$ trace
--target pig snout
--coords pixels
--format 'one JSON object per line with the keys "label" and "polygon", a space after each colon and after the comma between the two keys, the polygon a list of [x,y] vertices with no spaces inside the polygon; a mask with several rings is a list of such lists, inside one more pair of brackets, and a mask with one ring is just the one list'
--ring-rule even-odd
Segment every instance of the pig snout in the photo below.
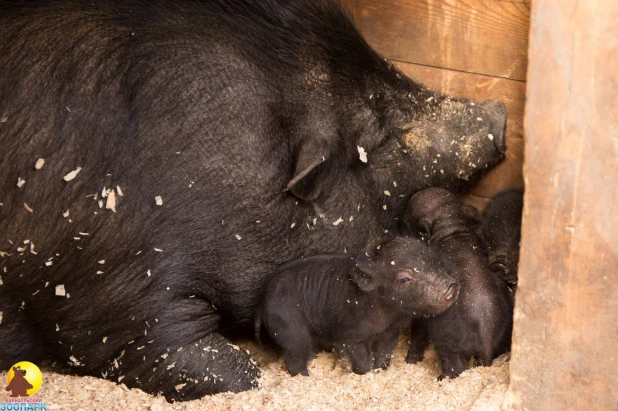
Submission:
{"label": "pig snout", "polygon": [[489,132],[494,138],[493,140],[496,147],[501,153],[505,153],[507,148],[506,145],[506,125],[507,113],[506,108],[503,102],[496,100],[489,99],[482,103],[482,107],[488,114],[491,120]]}
{"label": "pig snout", "polygon": [[499,259],[497,258],[490,262],[489,267],[493,272],[498,274],[502,279],[511,284],[517,284],[517,272],[516,267],[514,267],[513,263],[507,262],[506,258]]}
{"label": "pig snout", "polygon": [[503,274],[508,274],[513,270],[509,266],[503,263],[498,261],[495,261],[490,264],[490,269],[491,267],[492,271],[497,272],[499,271],[505,273]]}
{"label": "pig snout", "polygon": [[448,307],[452,305],[456,300],[458,295],[460,286],[456,283],[451,283],[448,288],[445,294],[442,295],[441,300],[441,305]]}

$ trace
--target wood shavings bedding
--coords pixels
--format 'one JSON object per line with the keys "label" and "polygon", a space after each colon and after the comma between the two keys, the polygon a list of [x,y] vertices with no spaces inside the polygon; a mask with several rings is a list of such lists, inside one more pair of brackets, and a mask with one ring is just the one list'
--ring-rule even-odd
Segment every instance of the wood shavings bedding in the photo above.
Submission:
{"label": "wood shavings bedding", "polygon": [[[411,365],[404,362],[407,346],[402,340],[396,350],[391,367],[387,370],[361,376],[349,372],[349,364],[340,358],[336,363],[332,353],[320,353],[310,364],[310,377],[290,377],[284,369],[282,360],[272,351],[259,348],[252,342],[239,343],[241,349],[249,349],[262,368],[261,388],[237,394],[223,393],[193,401],[171,404],[161,397],[155,397],[141,391],[93,377],[77,377],[57,374],[49,370],[43,370],[44,384],[36,396],[46,402],[49,410],[70,410],[86,409],[93,410],[149,410],[153,411],[174,410],[352,410],[468,410],[482,411],[499,410],[509,383],[508,364],[504,355],[496,359],[492,367],[476,367],[464,372],[461,376],[453,380],[435,381],[439,371],[438,360],[433,350],[428,350],[422,363]],[[6,371],[0,375],[1,380],[6,381]]]}

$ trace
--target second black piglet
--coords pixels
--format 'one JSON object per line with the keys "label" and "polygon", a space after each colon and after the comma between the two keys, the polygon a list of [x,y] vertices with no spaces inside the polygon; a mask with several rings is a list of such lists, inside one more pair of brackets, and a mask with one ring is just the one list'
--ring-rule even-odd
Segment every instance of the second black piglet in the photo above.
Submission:
{"label": "second black piglet", "polygon": [[376,368],[387,368],[402,327],[413,315],[438,314],[450,307],[457,298],[459,286],[448,274],[438,255],[421,240],[410,238],[395,238],[378,250],[377,258],[355,257],[348,255],[319,255],[295,260],[282,266],[268,283],[261,308],[255,322],[257,337],[263,327],[282,350],[286,366],[291,375],[308,375],[307,362],[312,359],[316,348],[334,347],[348,357],[355,373],[364,374]]}
{"label": "second black piglet", "polygon": [[523,192],[519,190],[509,190],[498,194],[490,201],[485,210],[484,214],[482,232],[487,243],[489,264],[491,269],[498,274],[506,281],[516,285],[518,268],[523,204]]}
{"label": "second black piglet", "polygon": [[442,372],[439,379],[447,377],[454,378],[467,369],[471,356],[482,365],[490,365],[495,357],[508,350],[511,336],[513,307],[506,284],[488,266],[482,242],[473,227],[478,221],[455,195],[441,188],[430,188],[416,193],[410,199],[403,222],[404,228],[412,232],[421,232],[424,236],[428,235],[430,244],[435,245],[443,257],[448,259],[457,269],[450,272],[461,286],[459,298],[448,311],[432,318],[413,319],[410,346],[406,362],[414,363],[423,359],[424,351],[430,340],[433,342],[442,366]]}

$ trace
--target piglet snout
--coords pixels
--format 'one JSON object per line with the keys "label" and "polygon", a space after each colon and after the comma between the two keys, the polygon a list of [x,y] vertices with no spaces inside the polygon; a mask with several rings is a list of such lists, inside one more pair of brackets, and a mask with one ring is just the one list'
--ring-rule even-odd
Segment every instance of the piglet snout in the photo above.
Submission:
{"label": "piglet snout", "polygon": [[451,283],[453,284],[450,284],[447,291],[442,297],[442,301],[444,305],[450,306],[456,299],[458,295],[459,289],[459,284],[455,283]]}
{"label": "piglet snout", "polygon": [[507,276],[511,273],[512,269],[509,265],[499,261],[495,261],[490,263],[490,269],[495,272],[501,272],[505,275]]}

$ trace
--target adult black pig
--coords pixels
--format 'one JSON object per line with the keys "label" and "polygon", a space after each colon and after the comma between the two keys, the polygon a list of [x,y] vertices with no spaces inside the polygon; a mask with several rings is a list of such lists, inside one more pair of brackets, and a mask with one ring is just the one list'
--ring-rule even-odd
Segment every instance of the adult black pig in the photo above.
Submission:
{"label": "adult black pig", "polygon": [[411,332],[411,342],[406,362],[413,363],[422,360],[425,348],[430,339],[433,343],[442,366],[442,372],[439,378],[449,377],[454,378],[468,368],[468,362],[472,356],[481,364],[489,367],[495,357],[509,349],[512,324],[513,307],[506,284],[489,269],[481,240],[473,227],[476,219],[456,196],[445,189],[437,188],[429,188],[418,192],[411,197],[403,222],[409,231],[420,230],[439,251],[448,260],[457,268],[451,272],[453,276],[461,285],[459,297],[450,309],[438,316],[413,320]]}
{"label": "adult black pig", "polygon": [[38,361],[46,357],[71,363],[78,373],[101,376],[180,401],[222,391],[242,391],[256,386],[259,369],[246,352],[235,349],[221,333],[221,328],[251,327],[265,277],[282,263],[306,255],[363,251],[376,245],[384,231],[395,227],[410,194],[423,187],[438,185],[453,188],[500,160],[504,145],[505,108],[495,100],[481,103],[436,94],[404,76],[368,46],[338,5],[328,1],[288,0],[141,1],[135,0],[0,2],[0,148],[0,240],[2,279],[0,309],[3,313],[0,336],[0,366],[5,369],[18,360]]}
{"label": "adult black pig", "polygon": [[375,368],[386,368],[403,326],[412,316],[439,314],[451,306],[457,297],[459,286],[449,275],[447,267],[434,250],[418,239],[399,237],[390,241],[379,250],[375,258],[355,257],[348,255],[318,255],[292,261],[279,269],[268,282],[261,307],[256,316],[256,336],[263,326],[282,351],[288,371],[293,376],[299,374],[308,376],[307,362],[314,357],[314,350],[319,347],[334,346],[348,357],[355,373],[364,374]]}
{"label": "adult black pig", "polygon": [[519,190],[508,190],[493,197],[485,209],[483,216],[482,232],[487,244],[490,269],[496,272],[506,281],[512,284],[516,284],[519,258],[523,201],[523,192]]}

